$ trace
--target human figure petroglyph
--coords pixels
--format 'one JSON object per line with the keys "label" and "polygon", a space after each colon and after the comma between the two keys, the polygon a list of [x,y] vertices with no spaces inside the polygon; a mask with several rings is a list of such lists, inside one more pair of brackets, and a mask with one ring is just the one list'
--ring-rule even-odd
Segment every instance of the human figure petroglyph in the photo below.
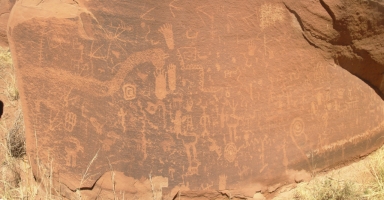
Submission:
{"label": "human figure petroglyph", "polygon": [[239,122],[241,119],[242,118],[237,115],[236,114],[236,108],[238,104],[233,101],[231,105],[229,102],[229,105],[232,110],[232,114],[228,115],[228,117],[226,121],[227,122],[226,124],[228,128],[230,138],[230,142],[231,140],[233,142],[237,140],[237,127],[239,126]]}
{"label": "human figure petroglyph", "polygon": [[[70,167],[76,167],[77,165],[77,155],[79,152],[84,153],[84,149],[81,145],[79,141],[75,138],[73,137],[69,137],[66,142],[68,142],[66,146],[64,147],[66,154],[66,165]],[[70,146],[74,146],[74,148],[72,147]],[[69,142],[69,146],[68,144]]]}
{"label": "human figure petroglyph", "polygon": [[203,137],[208,136],[208,138],[210,134],[208,130],[207,131],[207,127],[211,125],[211,122],[210,117],[207,113],[206,115],[206,110],[207,106],[201,106],[202,110],[203,108],[203,113],[201,117],[200,118],[200,124],[203,128],[204,129],[202,133],[202,134]]}
{"label": "human figure petroglyph", "polygon": [[118,111],[118,116],[121,117],[121,124],[123,128],[123,132],[127,131],[126,130],[126,124],[125,122],[126,118],[125,118],[127,114],[126,110],[125,112],[123,108],[120,108],[119,113]]}
{"label": "human figure petroglyph", "polygon": [[185,148],[188,161],[189,164],[188,169],[188,174],[186,175],[190,175],[197,174],[197,169],[200,164],[200,163],[197,158],[197,154],[196,145],[198,141],[198,138],[196,133],[187,131],[184,130],[181,135],[182,135],[182,142]]}
{"label": "human figure petroglyph", "polygon": [[72,112],[67,112],[65,118],[65,122],[64,127],[67,131],[72,132],[75,125],[76,125],[77,119],[77,115]]}
{"label": "human figure petroglyph", "polygon": [[[196,145],[198,141],[198,137],[196,133],[192,131],[194,130],[193,125],[192,118],[190,115],[184,116],[182,116],[181,112],[177,112],[176,115],[175,119],[173,123],[175,124],[175,132],[177,136],[177,138],[181,138],[187,156],[188,162],[188,172],[186,173],[187,177],[189,175],[197,174],[200,163],[197,159],[197,154]],[[181,116],[181,125],[179,128],[180,119]]]}
{"label": "human figure petroglyph", "polygon": [[168,169],[168,173],[172,181],[174,178],[174,174],[176,171],[174,168],[170,167]]}
{"label": "human figure petroglyph", "polygon": [[166,23],[168,24],[165,24],[161,27],[159,28],[159,32],[162,33],[165,39],[167,45],[170,50],[173,50],[174,48],[174,39],[172,27],[172,24]]}
{"label": "human figure petroglyph", "polygon": [[[139,118],[142,122],[141,133],[141,140],[139,141],[137,141],[137,150],[141,151],[143,155],[143,159],[141,161],[141,165],[143,161],[145,161],[148,155],[147,152],[147,145],[151,143],[150,142],[146,137],[147,127],[147,123],[150,127],[151,125],[151,124],[148,119],[142,105],[141,101],[138,101],[138,105],[142,114],[143,115]],[[154,127],[152,128],[158,129],[158,127]]]}
{"label": "human figure petroglyph", "polygon": [[171,119],[172,123],[174,124],[174,128],[173,129],[176,134],[176,138],[178,139],[180,134],[182,133],[182,112],[179,110],[178,109],[175,113],[175,115],[174,119]]}
{"label": "human figure petroglyph", "polygon": [[51,85],[66,85],[66,86],[96,97],[103,97],[110,96],[117,92],[120,89],[123,82],[128,73],[132,71],[137,65],[148,62],[151,62],[156,69],[163,69],[165,64],[165,60],[169,56],[161,49],[150,49],[140,52],[136,52],[132,54],[124,61],[114,77],[108,81],[100,81],[96,79],[92,78],[75,75],[67,71],[61,69],[51,68],[36,68],[33,73],[28,74],[25,76],[36,77],[43,77],[49,74],[52,78],[47,81],[52,80]]}
{"label": "human figure petroglyph", "polygon": [[155,94],[157,98],[161,100],[165,98],[167,96],[166,79],[165,70],[161,69],[156,69],[155,74]]}
{"label": "human figure petroglyph", "polygon": [[188,116],[183,116],[182,119],[183,124],[184,122],[185,128],[188,132],[189,131],[193,131],[194,129],[192,117],[191,115],[186,115]]}

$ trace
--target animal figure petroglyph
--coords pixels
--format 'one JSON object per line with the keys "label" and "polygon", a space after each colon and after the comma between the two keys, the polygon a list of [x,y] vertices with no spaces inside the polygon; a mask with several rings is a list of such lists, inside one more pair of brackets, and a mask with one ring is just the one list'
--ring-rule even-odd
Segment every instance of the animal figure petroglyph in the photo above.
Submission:
{"label": "animal figure petroglyph", "polygon": [[[80,91],[93,96],[98,97],[103,97],[110,96],[115,93],[120,89],[127,74],[133,70],[137,65],[148,62],[151,62],[155,68],[159,70],[163,69],[165,64],[165,60],[169,56],[161,49],[150,49],[140,52],[136,52],[132,54],[124,61],[114,77],[110,80],[106,81],[100,81],[96,79],[75,75],[65,70],[47,67],[45,68],[37,68],[30,73],[25,75],[29,76],[33,78],[37,78],[46,77],[49,73],[49,80],[47,77],[47,81],[52,85],[66,85],[66,87],[73,88]],[[164,94],[161,94],[160,97],[164,97]]]}

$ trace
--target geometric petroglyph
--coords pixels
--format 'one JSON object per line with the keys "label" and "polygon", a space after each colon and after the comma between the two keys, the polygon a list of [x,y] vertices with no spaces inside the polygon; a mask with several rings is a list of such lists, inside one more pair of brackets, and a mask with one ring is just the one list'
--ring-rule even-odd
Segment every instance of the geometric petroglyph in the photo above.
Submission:
{"label": "geometric petroglyph", "polygon": [[300,118],[295,118],[291,124],[290,129],[290,133],[296,137],[297,137],[303,134],[304,132],[304,123],[302,119]]}
{"label": "geometric petroglyph", "polygon": [[273,26],[276,22],[283,21],[284,17],[284,8],[280,5],[275,5],[268,3],[264,3],[266,4],[261,5],[260,10],[260,26],[263,30],[264,29],[270,26]]}
{"label": "geometric petroglyph", "polygon": [[67,112],[66,116],[65,117],[65,122],[64,127],[67,131],[72,132],[74,127],[76,124],[77,117],[76,114],[75,114],[71,112]]}
{"label": "geometric petroglyph", "polygon": [[228,162],[233,162],[235,160],[237,152],[237,149],[234,143],[230,142],[232,143],[228,143],[225,148],[224,155],[224,156]]}
{"label": "geometric petroglyph", "polygon": [[131,84],[126,84],[121,88],[123,89],[124,97],[125,100],[132,100],[136,98],[136,86]]}

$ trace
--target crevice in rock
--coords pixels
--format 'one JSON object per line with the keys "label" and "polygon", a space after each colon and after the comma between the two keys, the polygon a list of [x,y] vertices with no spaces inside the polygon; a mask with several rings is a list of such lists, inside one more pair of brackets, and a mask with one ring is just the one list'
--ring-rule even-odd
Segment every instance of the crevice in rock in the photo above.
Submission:
{"label": "crevice in rock", "polygon": [[[287,9],[290,13],[294,14],[301,27],[303,37],[310,45],[314,47],[330,53],[337,64],[348,71],[353,75],[364,81],[368,85],[384,100],[384,93],[380,90],[382,78],[381,76],[384,72],[384,66],[373,59],[370,54],[364,50],[354,47],[352,37],[348,27],[348,19],[341,19],[337,21],[335,14],[331,9],[329,5],[326,4],[324,0],[320,0],[321,5],[332,18],[333,28],[340,34],[339,37],[331,41],[327,41],[321,38],[312,37],[310,33],[314,30],[304,26],[304,22],[299,14],[285,3],[284,4]],[[382,9],[382,5],[376,5],[378,9]]]}
{"label": "crevice in rock", "polygon": [[319,0],[321,5],[329,15],[332,19],[332,23],[333,29],[337,31],[339,33],[339,37],[336,40],[330,41],[330,44],[335,45],[347,46],[352,44],[352,39],[350,33],[346,30],[348,30],[345,24],[343,24],[343,21],[338,21],[335,14],[330,7],[330,6],[325,3],[324,0]]}
{"label": "crevice in rock", "polygon": [[316,48],[320,48],[321,49],[320,47],[313,42],[307,37],[305,33],[302,33],[303,36],[306,41],[312,46]]}
{"label": "crevice in rock", "polygon": [[298,22],[299,23],[302,30],[303,31],[305,31],[305,29],[302,21],[300,16],[299,16],[297,12],[290,8],[288,6],[285,2],[284,4],[285,6],[290,13],[294,14],[294,15],[296,18]]}
{"label": "crevice in rock", "polygon": [[368,85],[384,100],[384,94],[380,89],[381,81],[382,77],[378,76],[384,72],[384,68],[381,64],[376,61],[372,59],[368,52],[366,52],[363,50],[356,49],[352,44],[350,47],[354,57],[350,57],[345,55],[334,55],[334,61],[341,67],[345,69],[355,76],[362,80]]}
{"label": "crevice in rock", "polygon": [[336,29],[335,27],[336,19],[335,15],[328,5],[323,1],[325,0],[320,0],[320,3],[324,9],[325,9],[332,19],[333,24],[333,28]]}
{"label": "crevice in rock", "polygon": [[95,181],[90,187],[81,187],[73,189],[72,189],[67,185],[63,183],[62,184],[66,186],[69,190],[73,192],[80,191],[89,190],[93,190],[95,186],[102,176],[99,176]]}
{"label": "crevice in rock", "polygon": [[300,25],[302,32],[302,34],[304,38],[310,45],[315,47],[316,48],[321,48],[313,42],[306,36],[305,31],[304,25],[301,19],[301,18],[296,11],[292,9],[285,3],[284,4],[285,6],[289,12],[293,14]]}

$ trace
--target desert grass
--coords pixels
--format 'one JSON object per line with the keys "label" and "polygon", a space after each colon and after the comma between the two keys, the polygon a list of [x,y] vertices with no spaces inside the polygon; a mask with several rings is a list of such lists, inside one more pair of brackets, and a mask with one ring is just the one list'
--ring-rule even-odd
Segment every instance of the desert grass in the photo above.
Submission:
{"label": "desert grass", "polygon": [[375,153],[370,156],[369,157],[370,161],[367,165],[367,167],[372,177],[372,181],[366,186],[365,195],[366,198],[367,196],[367,199],[375,199],[379,200],[380,199],[384,199],[384,147],[378,149]]}
{"label": "desert grass", "polygon": [[90,172],[88,172],[90,168],[96,159],[97,159],[100,149],[99,149],[91,160],[88,164],[88,165],[84,173],[83,174],[81,179],[80,182],[79,186],[76,191],[77,195],[79,200],[83,199],[81,192],[81,188],[83,187],[83,183],[88,180],[91,176],[92,175],[88,173]]}
{"label": "desert grass", "polygon": [[0,66],[1,68],[12,65],[12,59],[11,54],[8,48],[6,48],[0,47]]}
{"label": "desert grass", "polygon": [[300,200],[356,200],[354,199],[363,200],[380,200],[384,199],[384,146],[368,156],[365,160],[361,169],[367,172],[360,178],[365,181],[358,181],[331,174],[324,176],[316,177],[308,183],[300,183],[294,190],[293,199]]}
{"label": "desert grass", "polygon": [[351,181],[340,180],[334,179],[330,177],[324,177],[323,179],[317,180],[310,186],[305,187],[301,187],[297,189],[294,195],[294,199],[299,200],[355,200],[364,199],[363,194],[359,186],[355,183]]}
{"label": "desert grass", "polygon": [[[25,131],[24,127],[23,114],[20,108],[18,90],[16,84],[16,80],[11,55],[9,49],[0,47],[0,78],[4,84],[1,84],[3,91],[1,93],[7,98],[3,100],[5,109],[7,109],[7,115],[1,117],[0,122],[1,139],[0,146],[0,159],[1,163],[0,168],[0,199],[6,200],[11,199],[55,199],[51,193],[52,183],[52,170],[48,171],[48,173],[44,171],[39,172],[45,175],[40,182],[36,181],[34,175],[33,176],[30,160],[26,154],[25,141]],[[45,188],[45,195],[39,195],[40,192],[42,188]],[[39,171],[45,168],[39,165]]]}
{"label": "desert grass", "polygon": [[5,83],[6,87],[5,93],[7,97],[11,102],[15,101],[19,99],[19,92],[16,85],[16,81],[15,76],[11,73],[7,73],[9,74],[8,79],[2,77],[2,78]]}
{"label": "desert grass", "polygon": [[9,101],[13,106],[16,106],[16,104],[12,102],[19,100],[19,92],[17,88],[14,68],[12,62],[11,55],[9,49],[7,49],[0,47],[0,72],[2,72],[0,76],[0,77],[4,83],[5,86],[3,94],[5,94]]}

